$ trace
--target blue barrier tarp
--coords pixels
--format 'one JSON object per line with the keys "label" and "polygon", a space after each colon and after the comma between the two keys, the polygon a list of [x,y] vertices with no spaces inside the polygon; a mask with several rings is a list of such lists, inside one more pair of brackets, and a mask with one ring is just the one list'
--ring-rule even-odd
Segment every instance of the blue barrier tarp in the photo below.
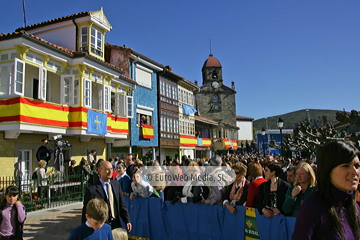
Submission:
{"label": "blue barrier tarp", "polygon": [[[212,206],[203,204],[184,203],[177,203],[171,206],[170,202],[163,202],[157,198],[144,198],[138,197],[132,202],[128,197],[124,197],[128,208],[133,228],[130,234],[137,237],[148,238],[151,240],[163,239],[176,240],[212,240],[245,239],[245,207],[241,206],[237,206],[237,213],[233,215],[228,211],[226,207],[216,205]],[[295,222],[295,218],[280,215],[270,218],[260,215],[256,211],[256,218],[261,240],[282,240],[291,239],[292,234]]]}

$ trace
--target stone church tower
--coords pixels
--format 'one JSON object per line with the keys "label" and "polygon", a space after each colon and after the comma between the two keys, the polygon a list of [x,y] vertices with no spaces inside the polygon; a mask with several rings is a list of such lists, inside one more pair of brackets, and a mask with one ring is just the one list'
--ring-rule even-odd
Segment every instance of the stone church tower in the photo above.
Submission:
{"label": "stone church tower", "polygon": [[234,82],[232,82],[231,88],[223,84],[222,66],[217,58],[210,54],[208,59],[204,63],[202,70],[202,75],[203,81],[199,91],[194,93],[196,96],[196,101],[198,113],[200,116],[214,120],[219,121],[236,126],[236,109],[235,94],[236,94]]}

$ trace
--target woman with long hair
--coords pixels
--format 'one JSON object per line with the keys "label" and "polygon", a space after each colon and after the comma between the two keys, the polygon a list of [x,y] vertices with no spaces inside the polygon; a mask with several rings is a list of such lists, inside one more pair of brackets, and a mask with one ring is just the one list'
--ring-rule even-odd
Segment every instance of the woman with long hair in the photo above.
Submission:
{"label": "woman with long hair", "polygon": [[19,193],[19,189],[15,186],[10,186],[6,188],[4,197],[0,205],[0,239],[8,239],[13,240],[22,239],[22,226],[24,221],[26,217],[25,208],[18,199]]}
{"label": "woman with long hair", "polygon": [[282,207],[284,212],[290,216],[296,217],[299,208],[305,198],[315,191],[316,177],[312,167],[306,162],[302,162],[296,166],[295,171],[295,181],[294,185],[290,186],[286,194],[286,198],[284,203]]}
{"label": "woman with long hair", "polygon": [[281,213],[281,214],[286,215],[282,210],[282,206],[285,200],[285,196],[289,186],[291,185],[279,178],[279,176],[283,171],[279,163],[274,162],[270,162],[265,165],[265,177],[268,181],[261,184],[259,193],[257,197],[256,207],[260,214],[264,214],[266,217],[270,218]]}
{"label": "woman with long hair", "polygon": [[339,141],[334,141],[325,145],[318,151],[317,158],[318,167],[317,170],[317,191],[304,200],[298,212],[294,232],[292,238],[293,240],[320,239],[328,239],[337,240],[341,239],[352,240],[356,240],[360,239],[360,219],[359,221],[360,208],[356,203],[357,190],[359,183],[360,168],[359,157],[359,151],[350,143]]}

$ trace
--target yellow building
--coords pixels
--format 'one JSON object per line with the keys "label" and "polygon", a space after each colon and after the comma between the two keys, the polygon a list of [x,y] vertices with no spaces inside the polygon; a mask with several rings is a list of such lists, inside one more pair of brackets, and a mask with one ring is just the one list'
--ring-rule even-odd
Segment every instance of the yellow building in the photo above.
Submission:
{"label": "yellow building", "polygon": [[[63,148],[65,159],[70,158],[80,161],[81,157],[86,157],[91,150],[96,150],[98,158],[107,158],[111,143],[118,139],[129,139],[129,124],[128,118],[132,117],[133,105],[132,93],[135,87],[136,82],[122,75],[124,71],[104,61],[105,49],[105,34],[112,29],[102,9],[92,12],[84,12],[55,19],[17,29],[12,33],[0,34],[0,139],[0,176],[13,176],[15,171],[24,177],[28,176],[37,165],[36,152],[40,145],[43,138],[51,139],[55,136],[62,135],[62,140],[68,141],[72,146]],[[49,141],[49,146],[54,149],[54,141]],[[50,166],[54,163],[52,158]]]}

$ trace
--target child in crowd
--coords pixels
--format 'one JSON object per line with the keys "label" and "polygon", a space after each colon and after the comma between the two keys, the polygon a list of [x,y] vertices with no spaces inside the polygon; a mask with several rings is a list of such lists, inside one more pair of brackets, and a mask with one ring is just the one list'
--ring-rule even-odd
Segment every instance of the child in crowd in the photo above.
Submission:
{"label": "child in crowd", "polygon": [[1,222],[0,227],[0,239],[22,239],[23,229],[23,224],[26,218],[25,208],[18,199],[19,191],[16,186],[8,186],[5,191],[5,195],[3,200],[0,204]]}
{"label": "child in crowd", "polygon": [[87,221],[79,226],[72,230],[68,239],[69,240],[113,240],[111,229],[111,226],[105,222],[108,218],[108,205],[103,199],[94,199],[90,200],[86,206],[86,214],[85,214]]}
{"label": "child in crowd", "polygon": [[125,230],[121,228],[117,228],[112,230],[113,240],[128,240],[128,235],[126,231],[127,230]]}
{"label": "child in crowd", "polygon": [[142,180],[142,173],[139,171],[134,171],[132,179],[133,181],[131,184],[132,189],[133,191],[130,195],[130,200],[134,200],[134,198],[140,196],[145,198],[151,196],[153,192],[153,188],[149,183]]}

